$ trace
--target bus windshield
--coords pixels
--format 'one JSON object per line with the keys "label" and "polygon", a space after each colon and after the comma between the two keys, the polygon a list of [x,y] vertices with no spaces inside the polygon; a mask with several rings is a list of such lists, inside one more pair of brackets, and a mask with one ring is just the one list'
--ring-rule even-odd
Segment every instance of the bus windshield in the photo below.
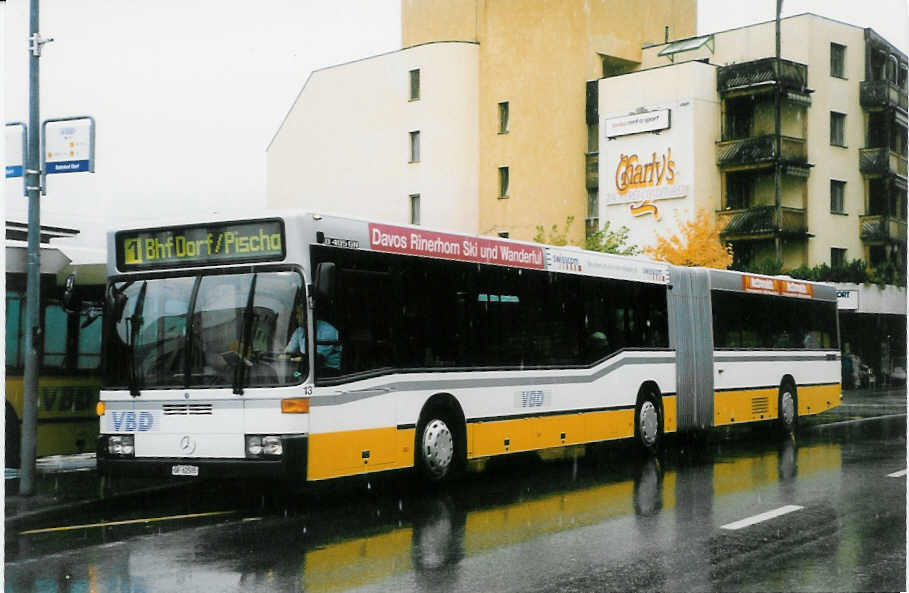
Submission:
{"label": "bus windshield", "polygon": [[105,343],[107,351],[104,379],[106,388],[130,388],[135,395],[141,388],[232,387],[237,391],[245,387],[290,385],[302,382],[308,376],[305,350],[284,354],[290,340],[305,344],[305,330],[303,280],[295,271],[278,271],[119,280],[111,283],[108,289]]}

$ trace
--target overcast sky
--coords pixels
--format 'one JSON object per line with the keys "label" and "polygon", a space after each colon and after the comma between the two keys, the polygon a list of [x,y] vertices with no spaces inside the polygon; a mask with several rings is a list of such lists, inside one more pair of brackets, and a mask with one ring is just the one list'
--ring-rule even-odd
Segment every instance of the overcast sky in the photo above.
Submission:
{"label": "overcast sky", "polygon": [[[97,119],[96,172],[49,176],[47,197],[42,200],[42,223],[98,231],[110,225],[152,221],[164,212],[172,216],[181,211],[230,213],[238,210],[261,209],[265,203],[265,148],[312,70],[400,48],[400,0],[265,0],[255,3],[230,0],[41,0],[41,34],[56,39],[45,47],[41,62],[41,119],[87,113]],[[870,26],[906,52],[907,42],[907,0],[784,0],[784,15],[812,12],[861,26]],[[27,120],[27,0],[8,0],[5,9],[2,40],[5,121]],[[703,34],[772,19],[776,0],[699,0],[698,29]],[[20,179],[4,181],[6,219],[25,221],[26,206]]]}

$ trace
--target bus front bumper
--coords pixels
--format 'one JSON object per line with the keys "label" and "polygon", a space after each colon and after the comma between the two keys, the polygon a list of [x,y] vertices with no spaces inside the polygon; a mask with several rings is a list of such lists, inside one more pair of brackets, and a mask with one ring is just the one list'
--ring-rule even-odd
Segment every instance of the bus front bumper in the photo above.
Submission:
{"label": "bus front bumper", "polygon": [[278,458],[257,458],[253,459],[189,458],[181,457],[165,458],[124,457],[108,453],[108,435],[98,436],[96,457],[98,474],[102,476],[117,477],[159,478],[178,477],[197,477],[203,479],[238,478],[269,479],[304,482],[306,479],[307,435],[282,435],[283,455]]}

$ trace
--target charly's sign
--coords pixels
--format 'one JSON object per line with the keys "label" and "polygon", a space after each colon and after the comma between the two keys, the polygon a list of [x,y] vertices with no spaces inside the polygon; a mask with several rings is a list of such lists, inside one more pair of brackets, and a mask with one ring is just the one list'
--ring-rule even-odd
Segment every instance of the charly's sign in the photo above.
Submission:
{"label": "charly's sign", "polygon": [[688,185],[677,184],[676,162],[672,159],[672,147],[667,147],[663,153],[652,152],[648,155],[620,153],[614,179],[616,193],[607,195],[607,205],[629,204],[632,216],[640,216],[651,214],[658,220],[662,217],[655,201],[685,197],[688,193]]}

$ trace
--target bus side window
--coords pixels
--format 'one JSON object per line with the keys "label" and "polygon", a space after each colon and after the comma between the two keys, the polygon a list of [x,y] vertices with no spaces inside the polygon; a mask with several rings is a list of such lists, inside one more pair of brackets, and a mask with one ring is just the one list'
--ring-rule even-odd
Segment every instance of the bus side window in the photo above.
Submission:
{"label": "bus side window", "polygon": [[7,291],[6,296],[6,331],[5,335],[6,345],[6,366],[18,368],[23,366],[24,334],[24,299],[21,293]]}
{"label": "bus side window", "polygon": [[44,340],[42,366],[49,368],[63,368],[66,363],[66,359],[68,332],[68,315],[59,303],[48,303],[44,311],[44,317],[43,336]]}
{"label": "bus side window", "polygon": [[100,367],[101,337],[102,322],[100,317],[90,318],[91,312],[87,311],[80,314],[80,327],[78,337],[77,369],[96,369]]}

